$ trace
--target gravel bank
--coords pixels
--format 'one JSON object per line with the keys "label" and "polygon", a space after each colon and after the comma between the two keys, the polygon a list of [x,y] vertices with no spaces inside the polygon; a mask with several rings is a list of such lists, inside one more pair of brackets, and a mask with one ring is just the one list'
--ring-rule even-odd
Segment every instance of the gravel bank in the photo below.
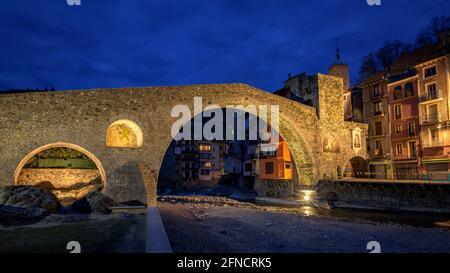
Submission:
{"label": "gravel bank", "polygon": [[191,196],[187,197],[173,196],[167,196],[160,199],[160,210],[170,241],[175,252],[194,252],[198,253],[221,252],[350,252],[367,252],[366,247],[369,241],[380,241],[382,252],[450,252],[450,231],[442,228],[431,228],[394,224],[325,217],[307,216],[294,210],[270,207],[258,207],[252,204],[219,197],[207,197]]}

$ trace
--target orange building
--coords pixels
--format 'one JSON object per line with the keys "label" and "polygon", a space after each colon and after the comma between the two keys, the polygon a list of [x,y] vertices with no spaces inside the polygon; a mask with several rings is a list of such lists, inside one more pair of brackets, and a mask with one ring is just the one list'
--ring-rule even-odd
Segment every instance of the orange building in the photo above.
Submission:
{"label": "orange building", "polygon": [[287,180],[292,179],[293,175],[292,170],[293,169],[291,155],[287,144],[280,136],[280,140],[278,144],[261,144],[260,148],[259,163],[259,170],[260,168],[259,177],[260,179],[269,180]]}

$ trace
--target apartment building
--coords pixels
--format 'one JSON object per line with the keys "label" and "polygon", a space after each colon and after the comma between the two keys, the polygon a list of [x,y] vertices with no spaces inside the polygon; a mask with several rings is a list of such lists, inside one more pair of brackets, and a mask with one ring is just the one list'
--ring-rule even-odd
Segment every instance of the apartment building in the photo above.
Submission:
{"label": "apartment building", "polygon": [[419,64],[415,66],[418,76],[419,106],[419,120],[421,128],[420,136],[422,143],[422,159],[425,178],[435,180],[449,180],[450,144],[449,134],[450,118],[449,108],[450,100],[449,92],[450,88],[450,55],[448,54]]}
{"label": "apartment building", "polygon": [[260,148],[259,157],[260,160],[259,165],[259,179],[266,180],[291,180],[293,176],[292,158],[287,144],[281,137],[279,143],[275,144],[260,144]]}
{"label": "apartment building", "polygon": [[369,129],[367,143],[367,149],[369,157],[369,176],[373,178],[392,178],[391,142],[390,135],[388,88],[387,90],[388,80],[388,76],[384,73],[377,73],[368,78],[367,80],[353,87],[361,91],[363,100],[363,107],[364,123],[369,124]]}
{"label": "apartment building", "polygon": [[387,86],[388,90],[389,112],[391,142],[393,179],[420,179],[420,150],[421,148],[419,134],[418,94],[418,76],[414,70],[412,70],[402,74],[390,77]]}

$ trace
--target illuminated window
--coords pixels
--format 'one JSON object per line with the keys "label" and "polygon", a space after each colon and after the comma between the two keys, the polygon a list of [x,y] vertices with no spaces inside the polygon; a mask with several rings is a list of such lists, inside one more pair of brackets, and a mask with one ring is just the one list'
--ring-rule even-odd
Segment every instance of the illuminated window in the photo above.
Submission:
{"label": "illuminated window", "polygon": [[402,155],[403,153],[403,144],[397,144],[396,147],[396,154],[398,155]]}
{"label": "illuminated window", "polygon": [[203,162],[203,167],[206,168],[211,168],[212,166],[212,165],[211,161],[207,161]]}
{"label": "illuminated window", "polygon": [[394,108],[394,118],[397,119],[401,119],[402,117],[401,105],[395,105]]}
{"label": "illuminated window", "polygon": [[200,144],[199,147],[199,151],[206,152],[211,151],[211,145],[207,144]]}
{"label": "illuminated window", "polygon": [[431,84],[427,85],[427,95],[429,99],[434,99],[438,98],[438,95],[436,85],[434,82],[433,84]]}
{"label": "illuminated window", "polygon": [[375,143],[375,155],[378,156],[382,156],[384,155],[383,146],[383,141],[381,140],[376,140]]}
{"label": "illuminated window", "polygon": [[395,133],[397,134],[401,134],[402,132],[402,125],[400,124],[396,124],[395,127]]}
{"label": "illuminated window", "polygon": [[376,101],[378,102],[374,102],[373,107],[374,105],[374,115],[381,115],[382,113],[382,108],[383,110],[382,103],[381,101]]}

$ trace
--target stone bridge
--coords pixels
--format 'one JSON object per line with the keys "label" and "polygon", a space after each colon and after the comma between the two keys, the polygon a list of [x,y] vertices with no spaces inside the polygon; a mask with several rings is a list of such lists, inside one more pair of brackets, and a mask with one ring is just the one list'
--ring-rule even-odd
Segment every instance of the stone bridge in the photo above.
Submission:
{"label": "stone bridge", "polygon": [[[278,105],[280,110],[280,134],[287,142],[295,162],[300,184],[306,187],[313,186],[322,177],[335,178],[337,174],[337,168],[344,168],[351,158],[358,156],[366,159],[365,144],[366,125],[343,121],[342,79],[318,74],[319,80],[318,108],[310,107],[252,87],[244,84],[227,84],[105,89],[80,90],[0,94],[0,186],[16,184],[18,176],[25,163],[38,152],[53,147],[69,147],[83,152],[93,160],[100,171],[105,192],[120,201],[133,200],[141,200],[145,202],[146,194],[145,184],[142,180],[142,163],[149,167],[157,178],[167,147],[172,142],[171,128],[174,121],[178,119],[171,117],[172,106],[183,104],[193,108],[194,96],[202,97],[204,106],[215,105],[222,107],[229,105]],[[130,134],[132,145],[124,146],[116,145],[118,134]],[[332,141],[337,149],[328,152],[323,145]],[[354,147],[352,139],[355,132],[359,133],[359,146]]]}

